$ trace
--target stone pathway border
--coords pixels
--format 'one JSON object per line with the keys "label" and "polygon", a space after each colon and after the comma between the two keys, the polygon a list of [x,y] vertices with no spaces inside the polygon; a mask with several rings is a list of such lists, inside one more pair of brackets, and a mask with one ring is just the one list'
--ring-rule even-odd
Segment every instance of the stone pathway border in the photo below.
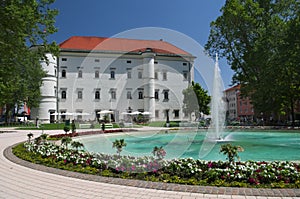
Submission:
{"label": "stone pathway border", "polygon": [[300,198],[300,189],[280,189],[248,188],[221,187],[203,186],[184,185],[168,183],[157,182],[153,182],[137,180],[115,178],[98,176],[74,172],[48,167],[41,165],[31,163],[18,158],[12,152],[12,145],[4,150],[3,155],[9,160],[17,164],[37,170],[50,173],[84,180],[121,185],[150,189],[183,192],[208,194],[226,195],[236,198],[240,196],[254,196],[255,198],[262,197],[279,197]]}

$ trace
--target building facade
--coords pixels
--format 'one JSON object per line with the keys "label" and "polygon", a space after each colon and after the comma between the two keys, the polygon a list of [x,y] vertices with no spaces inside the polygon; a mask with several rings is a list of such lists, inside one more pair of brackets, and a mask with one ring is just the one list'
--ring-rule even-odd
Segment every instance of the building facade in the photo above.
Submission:
{"label": "building facade", "polygon": [[188,118],[183,112],[183,96],[182,91],[193,81],[194,75],[194,68],[193,64],[195,57],[175,46],[167,42],[160,40],[141,40],[93,37],[72,37],[60,44],[60,54],[58,59],[53,58],[48,66],[41,65],[48,74],[43,80],[43,85],[41,88],[42,99],[40,107],[35,112],[33,118],[37,117],[43,122],[51,122],[69,117],[79,120],[96,120],[101,111],[108,110],[112,112],[111,119],[117,122],[125,118],[127,114],[134,112],[144,113],[153,121],[157,120],[162,121],[169,117],[170,120],[183,120]]}
{"label": "building facade", "polygon": [[249,97],[243,98],[241,97],[240,92],[240,85],[237,85],[225,90],[225,94],[227,103],[227,119],[232,121],[233,120],[237,120],[243,122],[248,122],[253,121],[254,115],[254,109],[251,103],[251,101]]}

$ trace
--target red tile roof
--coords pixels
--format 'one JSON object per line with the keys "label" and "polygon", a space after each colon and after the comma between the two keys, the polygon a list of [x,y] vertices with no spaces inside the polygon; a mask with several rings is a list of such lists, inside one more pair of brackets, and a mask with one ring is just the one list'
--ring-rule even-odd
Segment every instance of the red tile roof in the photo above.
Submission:
{"label": "red tile roof", "polygon": [[167,42],[160,40],[137,40],[133,39],[113,38],[96,37],[86,36],[73,36],[63,42],[59,45],[61,50],[84,51],[97,51],[120,52],[125,53],[132,52],[136,53],[141,52],[145,52],[147,48],[151,48],[154,53],[161,54],[177,55],[188,56],[192,56],[191,54]]}
{"label": "red tile roof", "polygon": [[236,85],[232,87],[225,90],[225,92],[228,92],[234,90],[240,90],[240,86],[241,87],[239,83],[238,85]]}

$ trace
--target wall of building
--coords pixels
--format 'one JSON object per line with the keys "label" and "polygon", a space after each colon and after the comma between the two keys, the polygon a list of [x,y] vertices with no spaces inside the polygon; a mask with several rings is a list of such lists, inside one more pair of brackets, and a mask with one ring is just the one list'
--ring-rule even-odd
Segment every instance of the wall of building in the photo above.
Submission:
{"label": "wall of building", "polygon": [[[104,110],[114,110],[115,119],[119,120],[123,118],[122,112],[126,112],[130,109],[132,111],[146,111],[151,113],[152,120],[166,120],[165,110],[169,110],[170,120],[181,120],[185,118],[182,109],[182,103],[183,99],[182,90],[185,89],[193,78],[190,73],[191,69],[191,65],[187,61],[180,57],[172,57],[158,56],[154,54],[148,56],[127,54],[89,53],[91,54],[68,52],[61,52],[59,63],[59,85],[58,96],[59,100],[58,109],[60,113],[64,112],[79,113],[86,113],[91,114],[80,116],[79,119],[86,120],[95,120],[97,111]],[[152,69],[154,74],[149,74],[149,66],[145,64],[145,60],[147,64],[151,62],[151,58],[153,63]],[[95,99],[95,94],[98,90],[100,94],[100,99]],[[62,99],[62,92],[66,91],[66,99]],[[66,77],[62,77],[62,70],[66,70]],[[82,92],[82,99],[78,99],[78,92]],[[158,92],[158,99],[154,99],[155,92]],[[165,92],[168,92],[168,99],[164,99]],[[143,93],[142,99],[139,99],[139,92]],[[111,99],[114,92],[116,95],[116,99]],[[99,71],[99,77],[95,76],[96,71]],[[82,71],[82,77],[79,77],[79,71]],[[131,100],[128,96],[128,92],[131,92]],[[111,73],[114,73],[115,78],[111,78]]]}

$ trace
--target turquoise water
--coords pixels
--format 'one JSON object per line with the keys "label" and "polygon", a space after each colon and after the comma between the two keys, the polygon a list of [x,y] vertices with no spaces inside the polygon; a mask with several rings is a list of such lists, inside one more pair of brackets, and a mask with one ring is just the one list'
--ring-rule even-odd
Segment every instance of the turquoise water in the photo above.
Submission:
{"label": "turquoise water", "polygon": [[[224,135],[225,140],[221,142],[209,141],[205,140],[206,136],[206,132],[171,131],[167,133],[163,132],[138,132],[114,134],[103,134],[78,138],[78,141],[83,143],[87,151],[94,152],[99,152],[111,154],[116,154],[116,149],[112,148],[112,142],[117,139],[125,139],[127,145],[122,151],[121,155],[141,156],[152,155],[152,151],[155,146],[163,146],[163,147],[167,153],[165,159],[182,158],[186,158],[191,157],[195,159],[212,160],[225,160],[225,156],[219,153],[221,145],[225,143],[230,143],[233,145],[238,145],[244,148],[244,152],[239,152],[240,160],[243,161],[249,160],[260,161],[273,161],[278,160],[282,161],[287,160],[300,160],[300,133],[280,132],[226,132]],[[203,147],[208,147],[208,153],[203,156]]]}

